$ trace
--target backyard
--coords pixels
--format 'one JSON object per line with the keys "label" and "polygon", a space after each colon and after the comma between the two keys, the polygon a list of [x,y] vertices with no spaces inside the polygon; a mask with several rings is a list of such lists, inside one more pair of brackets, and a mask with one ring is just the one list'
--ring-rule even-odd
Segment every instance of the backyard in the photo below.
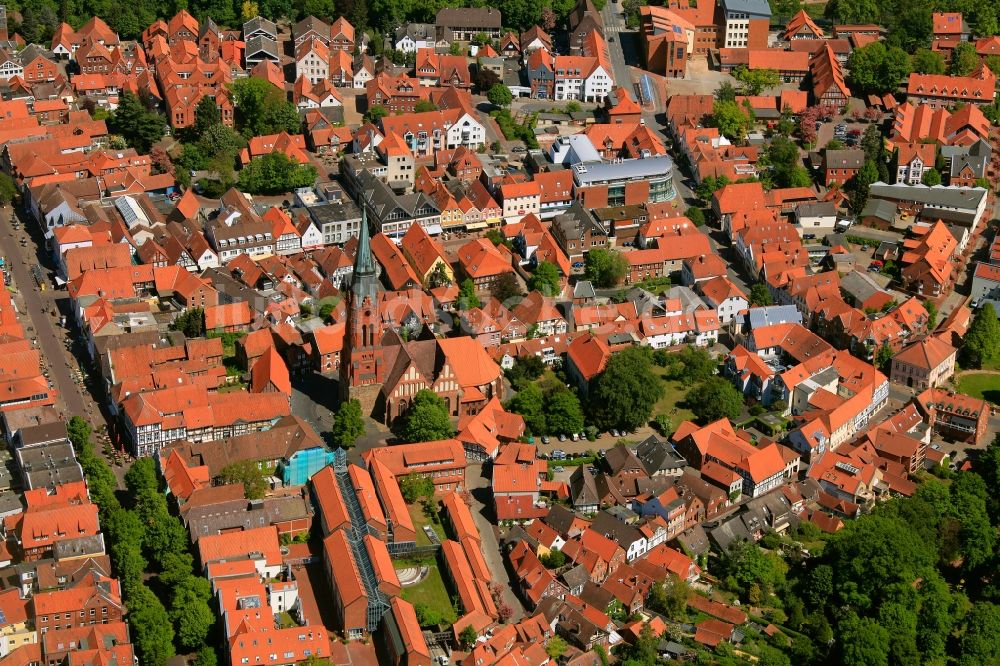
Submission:
{"label": "backyard", "polygon": [[[684,403],[689,389],[678,380],[663,380],[665,391],[664,395],[655,405],[652,411],[653,418],[660,414],[664,414],[671,418],[674,429],[681,422],[694,419],[694,414]],[[653,364],[652,371],[661,378],[666,374],[667,369]]]}
{"label": "backyard", "polygon": [[976,398],[984,399],[994,404],[1000,404],[1000,373],[990,372],[969,372],[958,377],[956,384],[959,392]]}
{"label": "backyard", "polygon": [[[416,585],[402,589],[402,598],[417,607],[422,605],[437,613],[442,620],[448,624],[453,624],[458,617],[438,568],[431,560],[428,564],[428,572],[426,578]],[[404,568],[413,564],[406,562],[398,562],[396,568]]]}
{"label": "backyard", "polygon": [[416,542],[417,546],[422,546],[433,545],[423,528],[429,524],[437,534],[440,540],[447,539],[442,524],[436,524],[425,514],[421,503],[408,504],[408,508],[416,533]]}

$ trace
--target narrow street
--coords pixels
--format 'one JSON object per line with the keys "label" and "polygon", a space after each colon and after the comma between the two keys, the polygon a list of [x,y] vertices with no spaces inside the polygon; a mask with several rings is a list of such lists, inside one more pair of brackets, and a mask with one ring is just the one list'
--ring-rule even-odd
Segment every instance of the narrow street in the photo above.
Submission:
{"label": "narrow street", "polygon": [[26,311],[21,313],[30,319],[24,323],[26,332],[39,349],[44,362],[48,363],[51,378],[59,392],[59,400],[68,412],[67,416],[76,415],[85,416],[95,425],[93,401],[81,394],[84,389],[76,384],[71,376],[69,362],[66,358],[63,338],[57,330],[53,318],[49,313],[55,303],[52,299],[44,298],[39,286],[35,282],[30,273],[29,266],[35,263],[34,253],[38,248],[31,242],[24,248],[20,247],[13,233],[11,225],[13,212],[11,206],[4,206],[0,215],[0,249],[7,259],[18,293],[22,297]]}
{"label": "narrow street", "polygon": [[516,582],[510,578],[492,521],[492,508],[483,503],[491,496],[490,482],[483,474],[482,464],[469,464],[466,473],[466,479],[472,499],[471,511],[480,533],[483,554],[496,582],[502,586],[504,599],[513,611],[511,622],[517,622],[525,616],[524,609],[521,602],[514,592]]}

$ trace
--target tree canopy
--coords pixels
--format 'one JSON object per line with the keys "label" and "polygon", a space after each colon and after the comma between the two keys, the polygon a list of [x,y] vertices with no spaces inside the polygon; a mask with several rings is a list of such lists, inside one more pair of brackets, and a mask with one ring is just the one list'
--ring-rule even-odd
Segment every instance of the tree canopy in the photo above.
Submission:
{"label": "tree canopy", "polygon": [[219,479],[225,484],[241,483],[244,487],[244,494],[247,499],[258,499],[263,498],[268,489],[267,482],[263,471],[255,461],[245,460],[231,463],[220,470]]}
{"label": "tree canopy", "polygon": [[735,101],[718,101],[713,104],[712,125],[719,129],[719,132],[732,141],[742,141],[752,125],[752,121],[745,108]]}
{"label": "tree canopy", "polygon": [[445,439],[453,435],[453,429],[451,424],[447,407],[443,399],[431,390],[423,389],[417,393],[404,417],[404,423],[400,434],[405,441],[412,442],[419,442]]}
{"label": "tree canopy", "polygon": [[631,432],[648,421],[653,407],[664,393],[663,384],[652,371],[652,352],[647,346],[628,348],[613,355],[608,362],[604,371],[597,379],[590,401],[591,411],[598,427],[607,430],[615,428]]}
{"label": "tree canopy", "polygon": [[142,155],[148,153],[153,144],[163,137],[166,126],[166,119],[158,113],[147,108],[137,95],[125,90],[120,97],[118,106],[108,119],[108,128],[111,133],[121,135],[132,148]]}
{"label": "tree canopy", "polygon": [[239,173],[239,185],[241,190],[254,194],[279,194],[311,185],[316,181],[317,169],[310,164],[300,164],[280,151],[272,153],[252,159]]}
{"label": "tree canopy", "polygon": [[292,134],[300,133],[300,121],[294,105],[286,99],[285,94],[266,80],[255,77],[248,77],[235,80],[230,86],[235,108],[235,119],[237,128],[246,138],[279,133],[283,131]]}
{"label": "tree canopy", "polygon": [[489,102],[495,106],[502,107],[509,107],[513,98],[511,90],[507,86],[502,83],[496,83],[487,91],[487,98]]}
{"label": "tree canopy", "polygon": [[541,292],[544,296],[554,296],[559,293],[561,285],[561,276],[556,265],[547,261],[540,261],[532,273],[528,283],[528,289]]}
{"label": "tree canopy", "polygon": [[735,421],[743,411],[743,395],[727,380],[720,377],[711,377],[696,386],[688,393],[687,401],[698,419],[704,424],[712,422],[724,417]]}
{"label": "tree canopy", "polygon": [[1000,358],[1000,323],[991,303],[986,303],[978,310],[966,335],[958,356],[959,363],[965,368],[980,368]]}
{"label": "tree canopy", "polygon": [[912,71],[924,74],[944,74],[946,71],[946,64],[944,58],[940,52],[934,51],[927,48],[919,48],[914,54],[911,59]]}
{"label": "tree canopy", "polygon": [[352,447],[365,430],[360,402],[355,398],[342,402],[338,409],[332,429],[332,441],[335,446],[346,448]]}
{"label": "tree canopy", "polygon": [[627,274],[628,263],[618,250],[598,248],[588,252],[585,258],[585,277],[600,288],[609,288],[619,285]]}
{"label": "tree canopy", "polygon": [[781,79],[777,70],[769,69],[757,69],[751,70],[742,65],[736,68],[733,73],[734,78],[742,84],[744,94],[754,96],[759,95],[766,90],[780,85]]}
{"label": "tree canopy", "polygon": [[881,94],[895,91],[911,71],[910,59],[906,52],[897,46],[888,46],[880,41],[876,41],[853,51],[848,60],[848,67],[850,71],[849,81],[852,90],[868,93]]}

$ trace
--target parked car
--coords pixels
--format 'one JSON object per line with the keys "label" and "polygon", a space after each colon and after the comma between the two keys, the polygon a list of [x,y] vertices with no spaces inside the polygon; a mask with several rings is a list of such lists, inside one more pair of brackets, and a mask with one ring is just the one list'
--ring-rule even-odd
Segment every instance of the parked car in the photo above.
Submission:
{"label": "parked car", "polygon": [[565,468],[562,466],[556,466],[551,470],[555,473],[560,473],[565,471]]}
{"label": "parked car", "polygon": [[564,460],[566,457],[566,452],[560,449],[558,449],[552,452],[552,459],[557,460]]}
{"label": "parked car", "polygon": [[565,434],[560,434],[559,436],[559,440],[560,442],[564,442],[567,441],[567,438]]}
{"label": "parked car", "polygon": [[548,436],[542,436],[541,439],[542,443],[545,444],[549,444],[551,440],[550,439]]}
{"label": "parked car", "polygon": [[579,441],[579,434],[577,433],[573,433],[571,437],[572,441]]}

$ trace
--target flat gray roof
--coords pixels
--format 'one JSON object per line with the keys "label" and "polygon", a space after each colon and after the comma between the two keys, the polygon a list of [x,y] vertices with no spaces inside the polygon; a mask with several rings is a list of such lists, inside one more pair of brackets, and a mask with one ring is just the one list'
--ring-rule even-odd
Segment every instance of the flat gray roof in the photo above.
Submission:
{"label": "flat gray roof", "polygon": [[673,161],[668,155],[659,155],[641,159],[627,159],[610,162],[583,162],[573,165],[574,178],[578,185],[585,185],[596,183],[629,180],[638,180],[671,174],[673,169]]}

